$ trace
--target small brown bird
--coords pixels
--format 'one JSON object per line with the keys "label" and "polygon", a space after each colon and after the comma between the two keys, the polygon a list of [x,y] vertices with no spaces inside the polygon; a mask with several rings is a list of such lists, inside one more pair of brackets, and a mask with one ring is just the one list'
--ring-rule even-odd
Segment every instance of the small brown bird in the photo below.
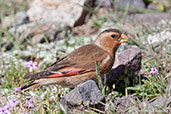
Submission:
{"label": "small brown bird", "polygon": [[99,72],[101,76],[109,71],[112,67],[114,63],[115,57],[115,53],[120,44],[129,42],[128,41],[128,37],[120,31],[115,29],[107,29],[100,33],[97,37],[95,41],[95,43],[86,45],[79,48],[75,50],[66,56],[61,59],[57,61],[49,67],[44,70],[40,72],[24,76],[24,79],[31,79],[32,81],[33,82],[26,86],[21,87],[23,88],[22,89],[36,88],[36,87],[45,85],[56,84],[71,88],[75,87],[79,84],[91,79],[96,81],[96,61],[98,64],[99,68]]}

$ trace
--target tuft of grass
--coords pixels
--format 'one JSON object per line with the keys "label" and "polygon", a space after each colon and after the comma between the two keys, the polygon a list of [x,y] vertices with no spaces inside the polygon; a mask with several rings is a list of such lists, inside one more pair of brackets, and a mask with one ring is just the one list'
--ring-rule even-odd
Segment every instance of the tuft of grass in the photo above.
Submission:
{"label": "tuft of grass", "polygon": [[[95,58],[96,70],[96,75],[98,83],[98,86],[101,91],[103,95],[105,95],[106,87],[107,86],[103,85],[101,77],[99,71],[99,66],[97,61],[96,60]],[[105,83],[105,80],[104,81]]]}
{"label": "tuft of grass", "polygon": [[138,86],[132,87],[127,87],[126,90],[128,95],[129,90],[130,91],[136,92],[132,95],[135,96],[136,96],[140,98],[140,99],[145,98],[153,99],[154,98],[166,93],[166,88],[168,83],[166,79],[161,79],[163,80],[159,79],[163,77],[158,75],[157,77],[156,75],[154,76],[147,77],[149,78],[146,80],[142,80],[143,84],[141,87],[137,85]]}
{"label": "tuft of grass", "polygon": [[100,28],[104,23],[105,21],[106,23],[106,20],[105,16],[101,15],[103,16],[101,16],[98,18],[94,17],[92,20],[94,29],[95,28]]}
{"label": "tuft of grass", "polygon": [[5,67],[5,65],[3,69],[5,73],[4,75],[5,79],[5,81],[3,81],[2,86],[2,88],[12,88],[20,86],[19,83],[20,85],[23,81],[22,82],[22,78],[26,73],[27,72],[29,71],[27,70],[22,66],[20,62],[19,61],[16,65],[16,61],[15,63],[11,58],[10,61],[9,67]]}

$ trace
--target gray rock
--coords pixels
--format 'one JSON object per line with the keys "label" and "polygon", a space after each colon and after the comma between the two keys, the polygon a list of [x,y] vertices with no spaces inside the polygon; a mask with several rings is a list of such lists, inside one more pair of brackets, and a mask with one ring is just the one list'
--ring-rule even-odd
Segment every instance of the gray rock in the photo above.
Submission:
{"label": "gray rock", "polygon": [[107,74],[107,84],[110,85],[114,85],[112,84],[116,82],[115,81],[121,77],[121,75],[127,77],[128,77],[129,74],[133,72],[134,73],[138,73],[141,68],[141,64],[142,56],[140,48],[136,47],[131,47],[133,48],[127,49],[116,54],[115,61],[114,65],[113,66],[112,70],[108,76]]}
{"label": "gray rock", "polygon": [[136,97],[130,96],[124,96],[120,98],[117,98],[113,101],[115,102],[110,102],[107,104],[105,108],[108,109],[115,111],[118,113],[136,113],[137,111],[136,107],[137,108],[139,108],[139,110],[142,110],[142,113],[145,108],[148,110],[149,114],[154,113],[158,113],[162,107],[162,110],[168,113],[169,113],[169,108],[171,104],[171,97],[163,97],[161,96],[154,100],[155,101],[150,102],[150,103],[146,101],[140,102],[141,101],[136,101]]}
{"label": "gray rock", "polygon": [[[144,102],[139,103],[139,107],[142,109],[146,108],[148,110],[149,114],[154,113],[165,112],[166,114],[170,114],[171,110],[170,111],[171,101],[171,97],[165,94],[161,96],[160,96],[154,100],[152,102],[152,100],[148,102],[146,101],[142,101]],[[133,106],[132,108],[134,108]]]}
{"label": "gray rock", "polygon": [[6,16],[2,21],[2,27],[5,28],[9,27],[10,28],[14,26],[20,25],[28,22],[29,20],[27,15],[25,11],[20,11],[22,12],[18,12],[15,16]]}
{"label": "gray rock", "polygon": [[153,10],[159,10],[159,9],[156,4],[150,3],[147,7],[148,9]]}
{"label": "gray rock", "polygon": [[129,12],[133,12],[143,10],[141,9],[145,9],[145,5],[143,1],[144,0],[115,0],[114,3],[114,7],[115,7],[119,10],[125,10],[129,5]]}
{"label": "gray rock", "polygon": [[170,104],[171,106],[171,97],[163,98],[165,97],[161,96],[157,98],[157,99],[150,103],[148,105],[149,108],[156,107],[166,107],[164,108],[169,107]]}
{"label": "gray rock", "polygon": [[87,103],[89,102],[89,106],[90,105],[98,104],[104,97],[101,93],[96,84],[93,80],[90,80],[86,81],[86,82],[79,85],[63,97],[62,100],[68,101],[66,102],[72,105],[80,105],[82,104],[86,106],[88,105]]}
{"label": "gray rock", "polygon": [[113,6],[113,0],[96,0],[95,3],[96,6],[101,7],[109,7]]}
{"label": "gray rock", "polygon": [[1,24],[2,28],[6,28],[12,26],[12,25],[14,22],[14,16],[10,15],[11,16],[5,16],[2,20]]}
{"label": "gray rock", "polygon": [[122,113],[127,112],[128,108],[129,107],[135,102],[135,98],[131,96],[124,96],[119,98],[118,96],[114,101],[115,102],[109,102],[107,103],[105,108],[107,109],[105,110],[112,110],[117,112],[118,113]]}
{"label": "gray rock", "polygon": [[75,107],[76,108],[78,106],[82,105],[87,106],[96,105],[101,101],[102,101],[104,97],[101,93],[96,84],[93,80],[89,80],[79,85],[63,97],[60,101],[63,106],[69,110],[71,110]]}
{"label": "gray rock", "polygon": [[29,19],[25,11],[20,11],[22,12],[18,12],[15,17],[14,26],[20,25],[28,22]]}
{"label": "gray rock", "polygon": [[[83,24],[85,19],[88,14],[88,11],[83,7],[89,6],[93,6],[94,0],[65,0],[61,0],[57,1],[53,0],[44,1],[40,0],[35,0],[31,3],[30,7],[26,13],[24,12],[20,12],[20,13],[16,15],[16,19],[15,24],[20,26],[15,26],[9,30],[12,35],[19,34],[20,36],[20,42],[24,42],[27,38],[31,39],[32,43],[37,44],[35,43],[41,42],[41,43],[45,42],[45,37],[49,41],[59,40],[65,38],[67,34],[67,31],[71,29],[70,28]],[[29,18],[29,22],[26,21],[28,21],[27,19]]]}
{"label": "gray rock", "polygon": [[[31,6],[27,12],[27,13],[29,17],[30,21],[34,21],[45,20],[51,22],[56,22],[56,21],[60,23],[64,23],[66,25],[71,27],[76,26],[75,23],[80,23],[76,21],[80,20],[83,16],[84,18],[86,14],[84,8],[84,7],[87,3],[89,6],[93,6],[91,5],[95,2],[92,0],[58,0],[59,1],[53,0],[44,1],[40,0],[34,0]],[[81,14],[85,13],[84,14],[84,15]]]}
{"label": "gray rock", "polygon": [[64,36],[59,35],[61,36],[59,37],[58,35],[59,33],[68,29],[68,27],[61,23],[55,22],[49,22],[42,20],[37,23],[38,22],[32,22],[25,24],[23,24],[19,26],[14,27],[10,29],[9,28],[9,32],[13,35],[17,34],[15,33],[21,34],[20,37],[20,42],[24,42],[27,38],[30,38],[32,42],[33,43],[35,44],[41,42],[41,43],[45,42],[45,37],[46,37],[48,41],[52,41],[56,39],[63,39],[65,37],[65,33]]}
{"label": "gray rock", "polygon": [[161,24],[160,22],[164,20],[165,21],[170,21],[171,19],[171,14],[167,13],[144,13],[142,14],[134,14],[128,15],[127,19],[126,17],[126,22],[130,24],[137,25],[151,25],[149,26]]}
{"label": "gray rock", "polygon": [[[171,42],[171,28],[167,28],[169,29],[165,29],[165,30],[161,32],[155,33],[148,35],[147,40],[149,44],[157,45],[162,42]],[[171,47],[171,44],[170,45]]]}
{"label": "gray rock", "polygon": [[171,98],[170,96],[166,97],[161,96],[155,99],[155,100],[151,102],[147,102],[146,100],[142,102],[138,101],[136,101],[136,97],[130,96],[124,96],[119,98],[119,97],[114,100],[114,102],[109,102],[107,103],[105,108],[107,109],[105,110],[112,110],[117,112],[118,113],[136,113],[137,111],[136,107],[137,108],[139,108],[139,110],[142,110],[142,113],[145,108],[148,110],[149,114],[154,113],[155,113],[159,112],[161,108],[166,112],[169,112],[169,108],[171,104]]}
{"label": "gray rock", "polygon": [[137,72],[141,69],[141,61],[142,57],[140,48],[138,47],[133,47],[128,49],[127,49],[116,54],[115,62],[113,68],[114,69],[121,65],[125,65],[130,71]]}

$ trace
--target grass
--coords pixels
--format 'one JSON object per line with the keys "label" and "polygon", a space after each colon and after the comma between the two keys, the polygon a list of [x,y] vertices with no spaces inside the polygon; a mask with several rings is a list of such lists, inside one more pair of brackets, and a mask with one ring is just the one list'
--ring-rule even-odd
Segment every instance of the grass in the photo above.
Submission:
{"label": "grass", "polygon": [[[133,85],[131,85],[128,78],[122,78],[124,84],[120,84],[120,88],[124,88],[126,90],[124,92],[120,91],[116,91],[116,84],[113,85],[113,88],[110,88],[103,84],[100,78],[98,80],[98,84],[100,89],[102,93],[105,97],[106,103],[102,105],[104,106],[106,105],[106,110],[100,110],[93,107],[89,107],[85,110],[81,111],[82,113],[91,114],[95,114],[99,112],[104,113],[116,113],[117,111],[115,108],[107,107],[109,103],[114,104],[116,97],[131,96],[136,97],[135,102],[131,101],[131,105],[127,107],[128,113],[148,113],[148,107],[149,102],[153,100],[159,96],[164,96],[166,101],[170,95],[171,91],[168,87],[169,82],[171,79],[170,69],[171,64],[170,60],[171,56],[171,50],[169,46],[169,41],[159,43],[158,45],[153,45],[148,43],[147,38],[150,34],[156,34],[166,29],[171,27],[171,25],[169,24],[163,26],[149,27],[135,28],[137,27],[132,28],[128,34],[132,39],[129,45],[135,45],[141,48],[143,56],[142,64],[142,68],[140,74],[145,76],[148,78],[145,80],[141,79],[137,74],[137,79],[133,79],[137,82]],[[61,106],[60,101],[61,97],[68,93],[71,90],[69,89],[54,85],[38,88],[33,91],[18,92],[14,92],[14,88],[18,87],[26,82],[22,78],[28,71],[28,70],[23,62],[27,63],[20,54],[13,54],[15,50],[19,50],[24,51],[26,47],[32,47],[36,49],[40,47],[38,45],[34,45],[22,44],[19,39],[20,35],[18,33],[14,36],[9,33],[8,30],[0,27],[0,43],[3,39],[5,35],[9,41],[13,42],[14,46],[9,52],[1,47],[0,46],[0,51],[3,56],[2,60],[0,62],[0,101],[0,107],[10,104],[10,99],[16,99],[20,102],[10,111],[13,113],[19,114],[23,112],[38,114],[68,114],[67,110]],[[46,67],[53,62],[54,56],[60,57],[67,53],[66,49],[70,48],[74,49],[86,43],[84,41],[85,37],[75,37],[69,36],[64,42],[58,45],[62,51],[57,50],[57,53],[50,58],[46,59],[46,62],[42,62],[45,58],[45,56],[41,58],[36,58],[36,56],[32,56],[28,59],[36,60],[39,63],[37,72],[38,71]],[[114,23],[119,22],[123,24],[125,23],[125,18],[128,14],[129,5],[121,15],[115,15],[121,13],[116,11],[115,12],[111,11],[110,16],[101,15],[100,17],[94,18],[92,20],[94,28],[102,28],[108,26],[103,24],[111,21]],[[13,15],[17,12],[27,8],[25,1],[19,5],[11,1],[7,2],[7,3],[0,0],[1,18],[1,22],[5,16]],[[169,111],[164,109],[166,103],[163,103],[163,105],[159,107],[154,108],[155,111],[163,114]],[[44,50],[48,52],[57,45],[55,45],[48,49],[43,48],[39,50],[34,52],[33,55]],[[149,73],[151,67],[156,67],[159,71],[153,75]],[[33,100],[33,107],[28,107],[30,98],[34,99]],[[46,36],[44,36],[47,46],[52,44],[47,40]],[[97,75],[99,78],[98,71],[98,63],[96,63],[96,69]],[[91,38],[88,42],[92,42]],[[144,105],[140,108],[140,104]],[[114,25],[109,25],[110,27]],[[12,8],[10,4],[12,4]]]}
{"label": "grass", "polygon": [[[6,77],[6,81],[4,81],[3,85],[2,83],[2,88],[10,88],[19,86],[20,83],[21,85],[22,79],[22,78],[25,74],[27,71],[24,67],[23,69],[23,66],[19,63],[16,65],[13,60],[10,60],[10,66],[6,68],[3,68],[4,72],[6,72],[5,77]],[[1,76],[2,78],[2,75]]]}

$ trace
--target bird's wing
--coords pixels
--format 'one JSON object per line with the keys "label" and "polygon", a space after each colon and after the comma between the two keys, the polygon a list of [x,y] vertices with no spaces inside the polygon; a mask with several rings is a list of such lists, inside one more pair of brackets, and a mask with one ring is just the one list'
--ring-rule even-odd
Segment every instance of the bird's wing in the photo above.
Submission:
{"label": "bird's wing", "polygon": [[67,56],[59,60],[53,64],[48,68],[43,71],[36,73],[28,75],[27,75],[23,78],[28,79],[32,79],[49,78],[63,77],[68,76],[79,74],[91,71],[95,71],[96,67],[95,61],[96,63],[96,60],[100,67],[100,65],[104,59],[108,56],[108,53],[99,47],[94,44],[89,44],[77,49],[71,53]]}

